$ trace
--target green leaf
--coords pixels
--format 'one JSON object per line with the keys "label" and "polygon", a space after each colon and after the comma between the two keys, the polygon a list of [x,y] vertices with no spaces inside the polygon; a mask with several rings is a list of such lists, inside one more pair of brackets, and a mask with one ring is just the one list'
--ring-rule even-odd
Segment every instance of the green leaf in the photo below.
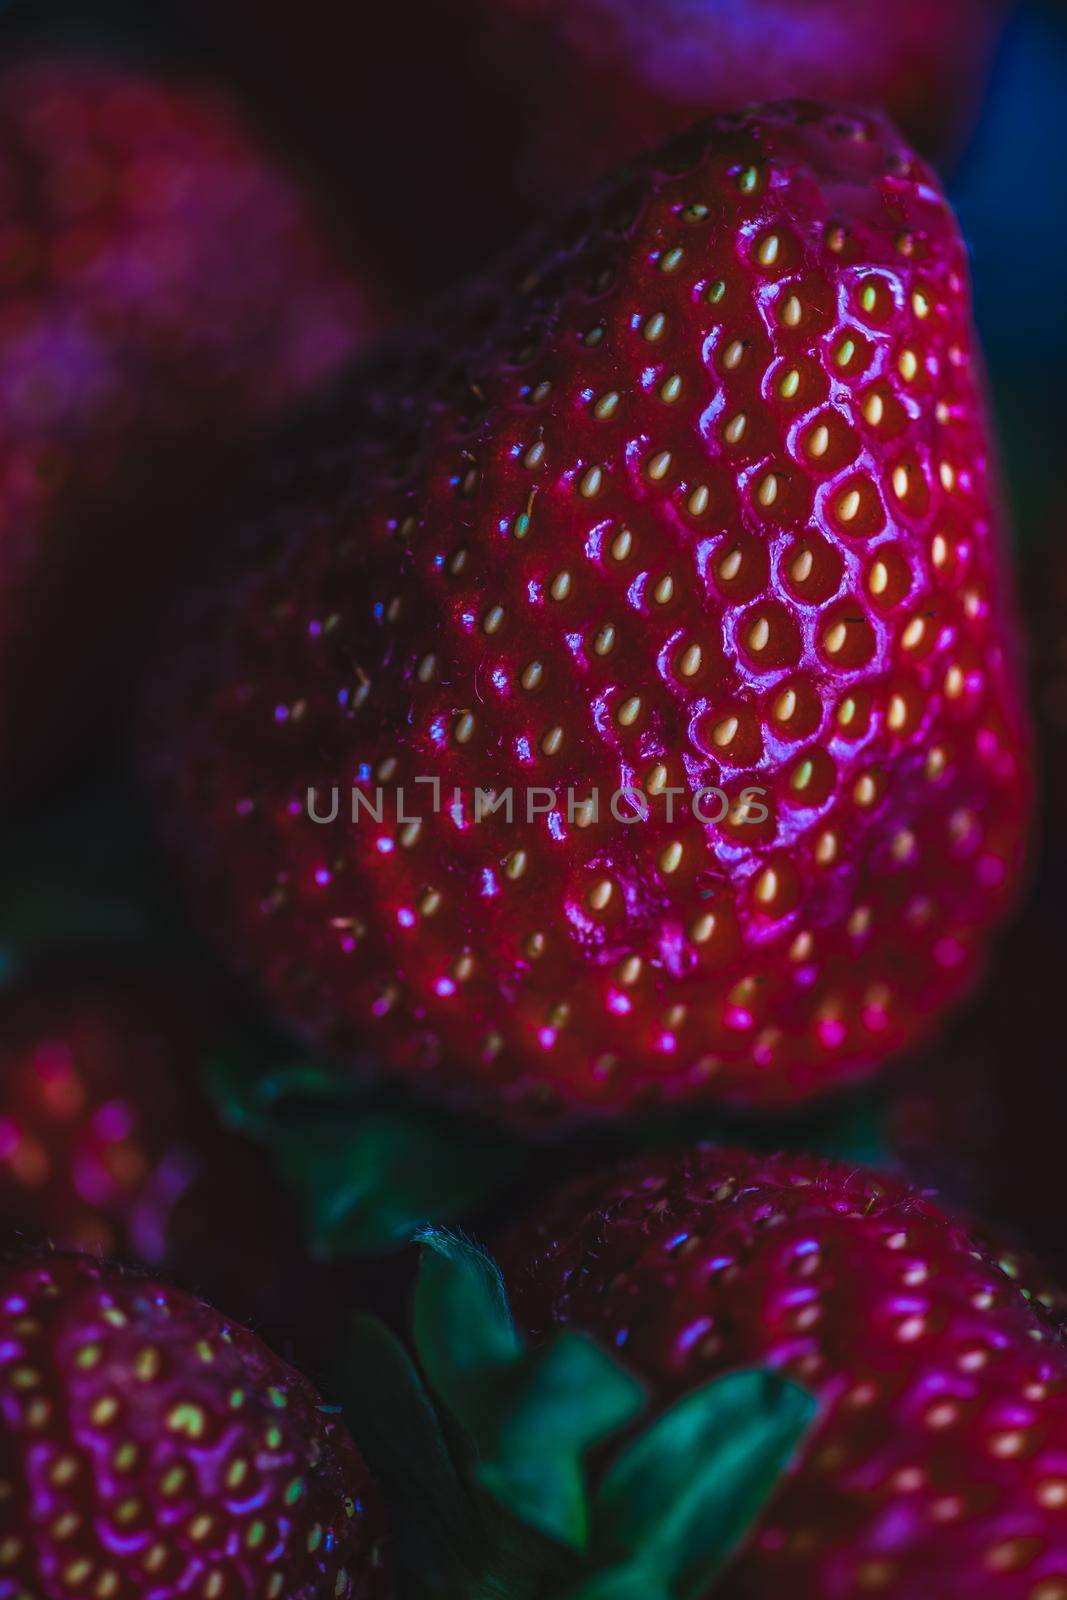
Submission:
{"label": "green leaf", "polygon": [[422,1235],[425,1251],[416,1284],[414,1320],[416,1348],[431,1386],[471,1438],[477,1455],[472,1469],[479,1484],[524,1525],[564,1545],[582,1549],[588,1535],[588,1510],[583,1458],[588,1449],[629,1422],[645,1404],[643,1387],[582,1333],[563,1333],[542,1349],[531,1352],[514,1325],[499,1268],[484,1252],[456,1234],[430,1229]]}
{"label": "green leaf", "polygon": [[525,1350],[525,1343],[515,1327],[500,1270],[491,1258],[463,1237],[444,1229],[428,1228],[418,1235],[424,1247],[415,1288],[413,1322],[415,1344],[422,1367],[433,1389],[480,1446],[494,1424],[514,1378],[514,1370]]}
{"label": "green leaf", "polygon": [[266,1138],[282,1176],[299,1197],[312,1250],[319,1258],[332,1259],[404,1246],[427,1224],[454,1218],[478,1207],[515,1174],[515,1158],[507,1147],[413,1113],[341,1114],[297,1119],[291,1128],[272,1130]]}
{"label": "green leaf", "polygon": [[342,1405],[345,1419],[369,1466],[389,1497],[397,1550],[406,1573],[424,1595],[451,1598],[464,1592],[477,1558],[478,1518],[457,1470],[433,1404],[414,1365],[398,1339],[376,1317],[354,1317],[332,1387]]}
{"label": "green leaf", "polygon": [[320,1259],[340,1259],[403,1247],[427,1224],[453,1220],[482,1207],[521,1171],[523,1156],[519,1148],[446,1118],[413,1110],[379,1108],[362,1085],[346,1081],[310,1058],[266,1066],[246,1045],[217,1052],[209,1068],[209,1086],[226,1124],[263,1144],[301,1206],[310,1248]]}
{"label": "green leaf", "polygon": [[666,1586],[661,1575],[645,1566],[634,1564],[623,1568],[618,1568],[592,1577],[578,1587],[567,1591],[565,1600],[672,1600],[671,1590]]}
{"label": "green leaf", "polygon": [[477,1464],[478,1481],[523,1522],[559,1542],[581,1551],[588,1543],[589,1517],[584,1462],[587,1450],[619,1430],[639,1414],[645,1403],[644,1387],[584,1334],[567,1331],[523,1363],[522,1381],[498,1421],[490,1453]]}
{"label": "green leaf", "polygon": [[627,1449],[602,1482],[594,1502],[594,1552],[601,1569],[633,1569],[655,1572],[671,1596],[683,1600],[702,1595],[708,1583],[746,1538],[812,1423],[817,1405],[810,1393],[767,1369],[732,1373],[688,1394],[655,1422]]}
{"label": "green leaf", "polygon": [[287,1102],[317,1103],[324,1102],[336,1112],[350,1108],[355,1092],[335,1072],[310,1059],[265,1063],[263,1057],[250,1044],[233,1042],[216,1052],[206,1067],[207,1085],[223,1121],[235,1130],[257,1138],[267,1138],[277,1130]]}

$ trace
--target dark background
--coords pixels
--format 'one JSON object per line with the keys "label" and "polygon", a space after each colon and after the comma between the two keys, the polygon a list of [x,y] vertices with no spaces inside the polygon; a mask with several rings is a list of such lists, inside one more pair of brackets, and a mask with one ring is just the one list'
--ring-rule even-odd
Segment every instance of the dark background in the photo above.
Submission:
{"label": "dark background", "polygon": [[[0,9],[0,49],[4,56],[59,45],[114,52],[153,67],[177,68],[239,92],[268,140],[325,190],[342,226],[375,234],[368,243],[399,287],[401,304],[414,304],[433,281],[444,281],[478,258],[479,240],[447,240],[428,226],[420,255],[417,216],[433,198],[417,194],[421,144],[441,125],[452,137],[464,107],[433,74],[455,46],[448,0],[392,0],[388,25],[372,32],[375,8],[358,0],[322,0],[293,7],[292,28],[334,29],[339,12],[358,18],[341,36],[364,39],[363,51],[381,53],[370,73],[391,109],[403,97],[403,119],[381,117],[382,143],[374,138],[376,106],[367,105],[362,120],[369,131],[358,149],[331,135],[306,73],[280,74],[277,54],[246,21],[259,10],[275,33],[289,6],[270,0],[253,9],[231,0],[51,0],[11,0]],[[1003,31],[979,121],[953,170],[943,173],[971,251],[978,322],[988,359],[1019,537],[1026,548],[1043,541],[1058,518],[1067,420],[1067,180],[1067,5],[1060,0],[1021,0]],[[491,124],[455,133],[457,152],[467,140],[497,142]],[[506,237],[512,218],[488,218],[486,236]],[[358,82],[368,63],[362,57],[352,72]]]}

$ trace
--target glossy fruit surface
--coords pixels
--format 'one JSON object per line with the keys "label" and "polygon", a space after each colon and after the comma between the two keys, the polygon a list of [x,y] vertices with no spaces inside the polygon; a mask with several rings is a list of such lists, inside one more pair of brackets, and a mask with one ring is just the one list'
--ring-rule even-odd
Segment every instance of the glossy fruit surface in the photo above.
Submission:
{"label": "glossy fruit surface", "polygon": [[0,1594],[99,1595],[148,1600],[181,1593],[216,1600],[374,1600],[392,1592],[385,1560],[385,1524],[375,1488],[343,1425],[327,1413],[309,1383],[244,1329],[226,1322],[213,1309],[155,1281],[79,1255],[44,1254],[0,1257]]}
{"label": "glossy fruit surface", "polygon": [[499,1254],[519,1324],[537,1337],[562,1326],[585,1329],[649,1382],[659,1405],[720,1374],[755,1363],[769,1365],[815,1392],[822,1411],[813,1436],[715,1595],[838,1600],[874,1592],[893,1600],[928,1600],[966,1593],[987,1600],[1053,1600],[1067,1592],[1067,1361],[1061,1307],[1030,1262],[998,1252],[918,1191],[852,1167],[793,1155],[771,1157],[708,1147],[679,1156],[647,1157],[560,1190],[508,1235]]}
{"label": "glossy fruit surface", "polygon": [[602,194],[498,283],[475,290],[410,359],[387,362],[277,470],[248,573],[171,648],[180,668],[169,721],[153,700],[156,780],[178,856],[210,932],[293,1027],[351,1061],[367,1051],[432,1092],[527,1122],[700,1099],[778,1108],[860,1077],[928,1034],[978,971],[989,930],[1014,895],[1030,784],[998,503],[961,239],[932,174],[881,121],[789,104],[705,124]]}

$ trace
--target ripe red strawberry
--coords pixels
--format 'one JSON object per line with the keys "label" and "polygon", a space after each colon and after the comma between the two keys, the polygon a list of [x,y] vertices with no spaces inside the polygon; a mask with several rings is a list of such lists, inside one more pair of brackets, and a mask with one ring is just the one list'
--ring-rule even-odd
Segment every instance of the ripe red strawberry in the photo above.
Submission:
{"label": "ripe red strawberry", "polygon": [[[705,124],[607,191],[496,288],[476,292],[436,351],[398,367],[278,472],[256,565],[175,647],[185,664],[155,773],[179,855],[196,884],[207,926],[293,1027],[348,1058],[368,1049],[431,1091],[524,1119],[702,1099],[778,1107],[857,1078],[926,1035],[970,981],[1017,876],[1030,784],[963,244],[932,174],[880,120],[787,104]],[[495,790],[502,809],[475,818],[475,789]],[[348,821],[352,786],[381,814]]]}
{"label": "ripe red strawberry", "polygon": [[209,1000],[193,985],[149,960],[124,953],[92,958],[82,953],[39,959],[0,992],[0,1231],[9,1244],[16,1239],[113,1256],[160,1272],[237,1314],[268,1324],[275,1339],[292,1334],[310,1300],[310,1269],[302,1257],[296,1220],[266,1159],[254,1145],[223,1128],[200,1081],[210,1057],[222,1047],[222,1026]]}
{"label": "ripe red strawberry", "polygon": [[83,1256],[38,1254],[0,1258],[0,1593],[156,1600],[181,1594],[209,1600],[364,1600],[391,1594],[383,1513],[373,1482],[344,1427],[325,1410],[309,1383],[248,1332],[207,1306],[152,1280]]}
{"label": "ripe red strawberry", "polygon": [[349,274],[290,179],[258,144],[236,108],[216,95],[104,66],[45,59],[0,74],[0,473],[0,787],[10,789],[60,713],[82,705],[97,682],[90,671],[106,653],[117,675],[92,711],[94,725],[113,704],[151,600],[165,589],[190,541],[193,508],[203,505],[258,428],[348,358],[373,323],[366,282]]}
{"label": "ripe red strawberry", "polygon": [[511,1233],[501,1262],[520,1326],[542,1336],[558,1327],[585,1330],[646,1380],[658,1405],[739,1366],[766,1365],[804,1384],[820,1401],[817,1428],[714,1595],[819,1600],[877,1594],[888,1600],[931,1600],[966,1594],[978,1600],[1063,1600],[1067,1590],[1067,1355],[1060,1324],[1033,1295],[1025,1263],[999,1257],[918,1191],[850,1168],[794,1155],[770,1157],[707,1147],[685,1155],[649,1158],[562,1190]]}

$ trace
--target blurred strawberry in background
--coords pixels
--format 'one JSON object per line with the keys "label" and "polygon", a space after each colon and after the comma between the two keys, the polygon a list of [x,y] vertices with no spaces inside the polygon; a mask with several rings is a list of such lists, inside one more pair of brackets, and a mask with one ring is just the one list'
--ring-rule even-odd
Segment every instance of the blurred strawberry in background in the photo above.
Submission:
{"label": "blurred strawberry in background", "polygon": [[800,96],[885,108],[923,153],[945,161],[956,156],[975,116],[1008,0],[947,0],[935,6],[912,0],[857,5],[854,0],[493,0],[404,0],[389,6],[356,6],[348,0],[316,0],[297,11],[288,0],[234,0],[223,10],[205,0],[178,0],[177,9],[216,43],[227,35],[234,68],[258,81],[266,103],[285,112],[292,128],[348,179],[379,232],[394,242],[396,273],[414,287],[428,287],[473,266],[536,215],[573,198],[595,177],[702,116],[773,98]]}
{"label": "blurred strawberry in background", "polygon": [[[989,67],[998,26],[1008,8],[1003,0],[945,0],[934,7],[911,0],[859,6],[852,0],[671,0],[655,5],[626,0],[481,0],[489,58],[527,95],[522,172],[532,191],[550,196],[571,179],[631,155],[703,114],[788,95],[885,108],[912,142],[931,158],[951,159],[970,129]],[[544,85],[522,70],[523,30],[527,29],[552,53],[551,106]]]}
{"label": "blurred strawberry in background", "polygon": [[295,1216],[260,1150],[221,1126],[199,1080],[212,1051],[219,1049],[221,1030],[210,999],[161,965],[130,952],[73,951],[36,957],[0,990],[0,1245],[21,1242],[85,1250],[160,1271],[234,1315],[268,1326],[275,1341],[284,1345],[307,1324],[313,1309],[313,1271],[302,1257]]}
{"label": "blurred strawberry in background", "polygon": [[135,638],[149,624],[153,594],[164,590],[195,541],[199,515],[254,435],[280,411],[330,375],[360,344],[378,315],[368,274],[329,240],[293,180],[258,143],[236,106],[222,97],[113,67],[56,58],[9,68],[0,80],[0,794],[26,786],[27,773],[47,744],[49,766],[58,765],[115,710],[117,684],[129,675]]}

